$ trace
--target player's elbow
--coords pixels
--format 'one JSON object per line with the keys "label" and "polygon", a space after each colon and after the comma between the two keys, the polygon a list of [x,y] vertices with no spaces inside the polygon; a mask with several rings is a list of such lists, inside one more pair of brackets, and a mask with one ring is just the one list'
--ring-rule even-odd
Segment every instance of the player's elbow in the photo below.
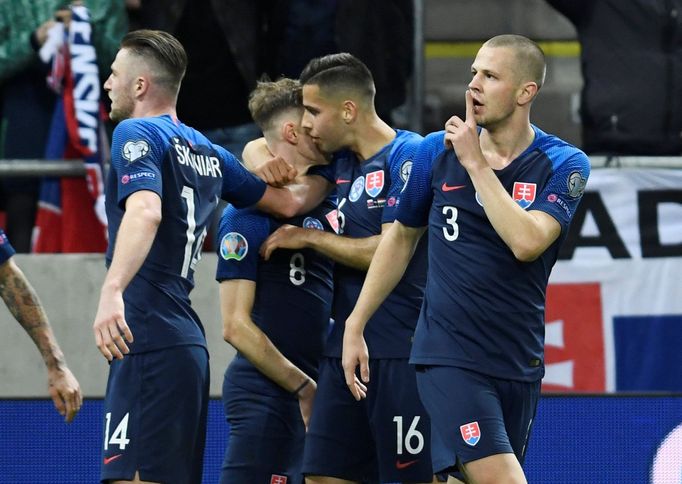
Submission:
{"label": "player's elbow", "polygon": [[532,262],[542,255],[546,247],[533,241],[527,239],[518,241],[510,247],[516,259],[521,262]]}
{"label": "player's elbow", "polygon": [[242,338],[243,333],[242,329],[244,326],[243,322],[238,317],[234,316],[230,316],[223,319],[223,337],[224,341],[230,344],[235,347],[239,347],[239,343]]}
{"label": "player's elbow", "polygon": [[291,218],[297,215],[298,211],[298,205],[291,203],[285,204],[279,204],[273,208],[272,213],[275,217],[286,219]]}

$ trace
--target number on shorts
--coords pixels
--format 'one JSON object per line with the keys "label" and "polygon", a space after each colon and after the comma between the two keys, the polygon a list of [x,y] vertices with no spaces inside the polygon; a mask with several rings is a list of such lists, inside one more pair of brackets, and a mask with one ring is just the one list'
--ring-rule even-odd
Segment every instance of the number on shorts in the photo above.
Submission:
{"label": "number on shorts", "polygon": [[111,417],[111,412],[107,412],[105,416],[106,420],[104,442],[104,451],[108,450],[109,444],[114,445],[118,445],[121,450],[124,450],[130,441],[127,437],[127,431],[129,416],[127,412],[109,438],[109,434]]}
{"label": "number on shorts", "polygon": [[[406,434],[403,439],[403,416],[394,416],[393,421],[396,422],[396,431],[397,443],[396,452],[399,456],[403,454],[403,444],[406,451],[410,454],[418,454],[423,450],[424,444],[424,438],[422,433],[416,429],[421,416],[415,416]],[[413,445],[413,440],[416,439],[416,445]]]}

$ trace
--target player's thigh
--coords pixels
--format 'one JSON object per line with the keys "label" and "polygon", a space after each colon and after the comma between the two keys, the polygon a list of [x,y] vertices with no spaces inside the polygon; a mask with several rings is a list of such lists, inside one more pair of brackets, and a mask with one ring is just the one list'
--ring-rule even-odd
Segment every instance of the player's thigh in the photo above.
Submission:
{"label": "player's thigh", "polygon": [[369,426],[369,421],[365,401],[356,402],[346,385],[341,360],[337,358],[324,358],[321,362],[316,395],[311,418],[305,440],[303,472],[306,476],[320,476],[333,477],[350,481],[377,481],[377,477],[374,441]]}
{"label": "player's thigh", "polygon": [[523,465],[538,404],[540,396],[541,382],[523,382],[497,379],[496,384],[501,401],[506,430],[510,444],[518,461]]}
{"label": "player's thigh", "polygon": [[500,398],[494,379],[471,371],[454,367],[440,366],[419,367],[417,378],[420,396],[431,418],[432,432],[434,470],[438,472],[456,469],[456,465],[466,463],[496,454],[514,454],[507,432]]}
{"label": "player's thigh", "polygon": [[104,406],[104,431],[102,479],[115,480],[132,480],[138,471],[141,480],[168,483],[201,481],[208,401],[209,377],[208,355],[205,348],[198,346],[179,346],[146,353],[128,355],[122,360],[112,361]]}
{"label": "player's thigh", "polygon": [[526,484],[527,482],[521,466],[514,454],[508,453],[491,455],[474,461],[467,462],[463,465],[466,482],[478,484]]}
{"label": "player's thigh", "polygon": [[431,431],[430,420],[418,394],[414,367],[410,365],[407,359],[378,359],[370,361],[371,381],[368,390],[368,402],[371,425],[374,433],[380,478],[382,482],[432,482],[433,474],[430,449],[431,445]]}
{"label": "player's thigh", "polygon": [[223,387],[223,401],[230,430],[226,451],[222,467],[221,482],[226,483],[244,482],[269,484],[273,482],[300,482],[302,478],[300,472],[303,450],[305,431],[297,400],[292,397],[266,395],[255,393],[232,384],[226,381]]}

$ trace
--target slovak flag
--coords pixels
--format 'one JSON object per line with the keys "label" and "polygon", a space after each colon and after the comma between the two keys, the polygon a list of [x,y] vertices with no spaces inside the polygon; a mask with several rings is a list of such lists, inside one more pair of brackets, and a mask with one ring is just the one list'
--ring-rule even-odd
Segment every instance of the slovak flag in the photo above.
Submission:
{"label": "slovak flag", "polygon": [[88,10],[82,6],[71,6],[72,16],[68,30],[63,30],[63,42],[47,55],[52,65],[52,73],[47,82],[61,95],[56,105],[45,154],[45,159],[84,159],[86,171],[85,178],[44,178],[41,185],[38,210],[33,236],[33,252],[42,253],[69,252],[104,252],[107,246],[106,219],[104,208],[102,165],[102,148],[106,146],[101,123],[103,112],[100,101],[101,90],[95,50],[91,42],[91,28]]}

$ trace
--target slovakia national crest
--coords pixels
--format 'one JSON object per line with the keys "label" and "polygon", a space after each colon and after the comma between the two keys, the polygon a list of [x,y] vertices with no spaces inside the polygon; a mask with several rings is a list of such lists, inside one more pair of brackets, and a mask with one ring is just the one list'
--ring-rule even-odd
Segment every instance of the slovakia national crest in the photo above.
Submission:
{"label": "slovakia national crest", "polygon": [[248,243],[246,239],[242,234],[235,232],[230,232],[223,237],[220,244],[220,254],[223,259],[228,260],[234,259],[235,260],[240,261],[248,254]]}
{"label": "slovakia national crest", "polygon": [[536,196],[536,183],[515,182],[513,188],[512,197],[513,195],[513,200],[517,202],[523,209],[527,209],[534,201]]}
{"label": "slovakia national crest", "polygon": [[479,426],[477,421],[476,421],[460,426],[460,433],[462,437],[466,444],[473,447],[479,442],[481,435]]}
{"label": "slovakia national crest", "polygon": [[384,186],[384,170],[379,170],[367,174],[365,178],[365,191],[370,197],[375,198],[380,194]]}

